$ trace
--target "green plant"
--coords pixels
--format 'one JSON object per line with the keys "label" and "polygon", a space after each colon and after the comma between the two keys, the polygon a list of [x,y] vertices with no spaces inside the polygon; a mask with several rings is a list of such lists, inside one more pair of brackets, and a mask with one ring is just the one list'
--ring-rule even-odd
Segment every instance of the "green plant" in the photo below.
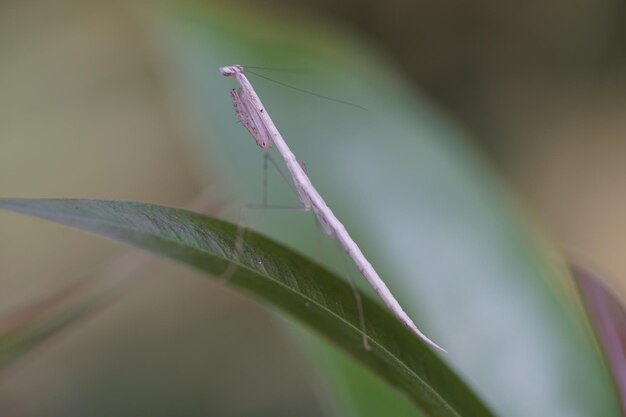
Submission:
{"label": "green plant", "polygon": [[[275,118],[305,159],[311,175],[359,241],[399,292],[413,317],[451,352],[439,357],[423,346],[364,292],[367,328],[377,345],[371,354],[362,350],[353,297],[343,279],[297,253],[315,254],[313,225],[282,216],[262,221],[258,229],[278,240],[290,242],[288,248],[250,231],[243,256],[233,251],[234,225],[180,210],[137,203],[84,200],[2,200],[1,207],[46,218],[106,236],[183,262],[213,275],[235,262],[238,268],[230,283],[309,325],[377,374],[377,378],[350,368],[329,347],[312,344],[310,355],[326,365],[325,374],[342,408],[359,416],[376,415],[370,405],[374,400],[386,403],[386,413],[437,416],[527,415],[608,416],[619,415],[610,380],[567,282],[568,275],[549,259],[501,184],[456,127],[410,88],[376,52],[320,24],[256,18],[244,10],[234,11],[207,6],[175,5],[146,20],[165,68],[164,84],[181,102],[177,108],[201,135],[190,146],[198,166],[219,172],[246,201],[254,201],[259,169],[255,145],[234,121],[228,95],[229,84],[216,73],[220,64],[273,62],[311,69],[317,75],[303,87],[323,93],[336,90],[367,107],[376,106],[377,119],[360,112],[338,112],[336,107],[274,88],[262,93]],[[93,299],[57,314],[2,333],[0,344],[0,366],[8,366],[29,349],[91,308]],[[387,385],[376,385],[378,376],[401,390],[418,408],[409,408]],[[279,200],[289,195],[278,190],[273,196]],[[379,214],[382,210],[393,214],[383,219]],[[313,111],[323,123],[312,121]]]}

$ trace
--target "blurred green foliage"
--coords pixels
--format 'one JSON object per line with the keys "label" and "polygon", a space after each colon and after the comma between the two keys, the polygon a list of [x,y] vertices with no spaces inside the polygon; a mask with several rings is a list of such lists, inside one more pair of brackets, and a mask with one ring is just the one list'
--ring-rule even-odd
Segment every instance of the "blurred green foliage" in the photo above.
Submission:
{"label": "blurred green foliage", "polygon": [[[261,159],[253,142],[235,120],[228,97],[229,82],[218,75],[217,66],[235,63],[306,70],[301,73],[278,72],[270,76],[305,89],[355,102],[370,109],[364,112],[323,101],[259,80],[252,80],[284,135],[306,166],[314,182],[419,323],[451,352],[446,359],[498,414],[510,416],[618,416],[613,390],[558,258],[537,236],[510,194],[471,145],[468,137],[452,119],[427,102],[380,52],[377,43],[330,21],[268,7],[262,9],[223,3],[82,3],[68,0],[53,6],[11,3],[3,4],[0,79],[7,87],[1,114],[3,195],[127,198],[179,205],[204,183],[217,183],[231,189],[237,203],[259,200]],[[380,408],[361,406],[379,400],[394,415],[410,412],[397,393],[350,366],[321,345],[296,351],[283,330],[276,330],[267,315],[233,295],[193,280],[170,279],[166,274],[183,274],[177,269],[147,281],[107,311],[108,315],[70,335],[0,380],[0,408],[10,415],[111,415],[163,414],[266,415],[379,415]],[[87,273],[117,250],[71,233],[3,215],[3,263],[3,304],[45,295]],[[423,83],[435,95],[439,84],[456,97],[466,97],[464,119],[484,108],[482,96],[499,106],[502,96],[465,94],[485,87],[485,79],[455,77],[442,68],[467,69],[436,57],[449,49],[427,34],[447,32],[433,18],[430,25],[385,25],[397,34],[412,28],[426,33],[406,36],[404,62],[432,64],[427,72],[442,82]],[[344,273],[338,247],[318,244],[314,222],[298,214],[268,214],[252,221],[260,230]],[[275,173],[270,180],[272,202],[294,201]],[[377,15],[380,19],[411,14],[402,7],[386,7]],[[219,301],[242,321],[233,322],[206,302]],[[499,133],[501,118],[488,127]],[[291,352],[259,360],[272,352]],[[372,5],[356,9],[364,16]],[[230,384],[213,378],[228,375]]]}

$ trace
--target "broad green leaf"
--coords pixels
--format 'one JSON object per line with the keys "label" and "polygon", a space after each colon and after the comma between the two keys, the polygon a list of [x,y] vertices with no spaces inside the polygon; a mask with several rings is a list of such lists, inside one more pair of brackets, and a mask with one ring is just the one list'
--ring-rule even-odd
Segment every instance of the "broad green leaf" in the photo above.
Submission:
{"label": "broad green leaf", "polygon": [[364,309],[367,313],[366,332],[371,341],[372,351],[367,351],[363,348],[358,316],[353,294],[349,285],[319,265],[292,251],[256,233],[246,232],[244,240],[238,243],[238,229],[235,225],[183,210],[132,202],[84,200],[18,199],[0,199],[0,208],[43,218],[101,235],[178,261],[213,275],[220,275],[232,265],[237,266],[228,282],[287,313],[316,330],[387,381],[403,391],[429,416],[492,416],[490,412],[478,398],[442,360],[375,301],[363,293]]}
{"label": "broad green leaf", "polygon": [[[385,279],[420,326],[450,351],[445,360],[458,371],[498,414],[519,417],[534,416],[569,417],[618,416],[619,410],[611,381],[587,329],[562,259],[547,251],[511,195],[455,122],[433,107],[371,41],[332,23],[272,10],[264,14],[252,5],[245,8],[177,2],[154,27],[169,85],[181,108],[180,118],[188,122],[194,138],[194,153],[200,168],[220,172],[242,203],[260,200],[261,155],[251,138],[235,121],[227,91],[235,85],[217,74],[217,67],[231,63],[306,69],[304,74],[281,72],[267,74],[281,81],[320,93],[355,102],[371,110],[365,113],[306,96],[258,78],[250,77],[276,124],[298,158],[306,163],[311,179]],[[306,253],[316,253],[314,223],[282,213],[268,216],[256,225],[261,231]],[[271,179],[272,203],[281,204],[290,200],[289,191],[276,175]],[[342,264],[333,253],[320,259],[342,271]],[[350,400],[359,404],[372,398],[367,389],[361,397]],[[361,375],[355,376],[354,386],[362,382]]]}

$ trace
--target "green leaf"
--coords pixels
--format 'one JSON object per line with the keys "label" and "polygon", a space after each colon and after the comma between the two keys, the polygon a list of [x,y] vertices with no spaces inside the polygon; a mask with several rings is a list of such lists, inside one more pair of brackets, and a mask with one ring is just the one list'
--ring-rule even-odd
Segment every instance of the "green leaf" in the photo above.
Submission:
{"label": "green leaf", "polygon": [[[236,84],[218,75],[215,68],[232,63],[306,69],[306,73],[263,73],[289,84],[363,105],[371,111],[367,112],[343,108],[251,76],[251,81],[295,155],[304,162],[315,185],[398,296],[404,308],[418,319],[418,325],[448,349],[447,361],[498,414],[514,417],[541,416],[562,417],[619,416],[619,408],[613,387],[584,320],[562,257],[539,238],[525,208],[519,209],[516,198],[473,147],[467,135],[454,120],[429,103],[385,51],[377,51],[377,43],[334,22],[311,19],[310,15],[283,14],[261,8],[176,2],[155,27],[168,77],[166,84],[181,103],[180,119],[190,123],[195,146],[191,152],[198,160],[198,173],[207,170],[207,180],[217,172],[227,180],[239,202],[259,202],[261,157],[248,132],[235,122],[227,91]],[[313,223],[280,214],[255,223],[255,228],[306,253],[315,253]],[[362,374],[350,375],[334,363],[328,366],[343,384],[351,387],[350,405],[379,400],[385,393],[372,398],[370,389],[357,390],[363,383]],[[289,203],[290,192],[276,175],[270,186],[273,204]],[[335,253],[319,257],[338,271],[344,271]],[[376,417],[366,405],[351,415]],[[341,391],[339,402],[350,396]],[[323,384],[334,386],[327,377]]]}
{"label": "green leaf", "polygon": [[227,284],[236,286],[298,319],[319,332],[394,386],[403,391],[430,416],[492,416],[490,412],[482,402],[444,362],[421,341],[406,329],[385,309],[367,295],[362,294],[364,306],[367,316],[366,330],[373,350],[367,351],[363,348],[361,331],[353,293],[348,284],[322,267],[299,254],[256,233],[246,232],[239,250],[237,226],[184,210],[133,202],[55,199],[0,199],[0,208],[40,217],[101,235],[178,261],[213,275],[220,275],[232,265],[237,266]]}

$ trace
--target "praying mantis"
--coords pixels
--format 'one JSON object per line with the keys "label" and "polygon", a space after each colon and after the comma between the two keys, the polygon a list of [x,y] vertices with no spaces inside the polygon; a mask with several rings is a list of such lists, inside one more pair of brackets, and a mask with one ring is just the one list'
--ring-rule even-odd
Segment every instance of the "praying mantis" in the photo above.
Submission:
{"label": "praying mantis", "polygon": [[[315,187],[278,130],[251,84],[244,74],[245,67],[238,65],[231,65],[219,68],[221,75],[232,77],[240,84],[241,88],[233,89],[231,95],[236,115],[240,122],[244,125],[256,142],[259,147],[266,150],[274,144],[283,159],[292,180],[295,190],[304,210],[313,212],[325,234],[337,239],[347,254],[353,261],[362,275],[385,304],[400,322],[421,339],[431,346],[441,351],[446,352],[443,348],[435,343],[419,330],[412,320],[404,311],[389,289],[362,252],[343,225],[328,206]],[[368,349],[367,340],[364,335],[364,346]]]}

